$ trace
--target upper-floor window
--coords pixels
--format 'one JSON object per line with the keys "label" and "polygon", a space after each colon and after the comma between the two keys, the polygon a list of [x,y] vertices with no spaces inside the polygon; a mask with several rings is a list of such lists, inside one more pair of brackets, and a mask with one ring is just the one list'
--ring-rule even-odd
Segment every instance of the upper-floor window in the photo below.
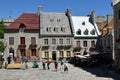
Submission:
{"label": "upper-floor window", "polygon": [[81,30],[79,28],[78,31],[76,33],[77,35],[81,35]]}
{"label": "upper-floor window", "polygon": [[31,37],[31,44],[36,44],[36,38],[35,37]]}
{"label": "upper-floor window", "polygon": [[46,30],[49,32],[51,32],[51,26],[48,26]]}
{"label": "upper-floor window", "polygon": [[83,46],[86,47],[87,47],[87,41],[83,41]]}
{"label": "upper-floor window", "polygon": [[58,32],[58,28],[57,24],[54,28],[54,31],[57,32]]}
{"label": "upper-floor window", "polygon": [[9,37],[9,45],[14,45],[14,37]]}
{"label": "upper-floor window", "polygon": [[68,39],[70,38],[66,39],[66,44],[70,44],[70,39]]}
{"label": "upper-floor window", "polygon": [[56,39],[52,39],[52,44],[56,44]]}
{"label": "upper-floor window", "polygon": [[20,44],[25,44],[25,37],[20,37]]}
{"label": "upper-floor window", "polygon": [[87,35],[88,35],[89,32],[88,29],[85,29],[84,34]]}
{"label": "upper-floor window", "polygon": [[91,41],[91,46],[95,46],[95,41]]}
{"label": "upper-floor window", "polygon": [[57,22],[60,22],[60,18],[59,19],[58,17]]}
{"label": "upper-floor window", "polygon": [[80,41],[76,41],[77,46],[80,46]]}
{"label": "upper-floor window", "polygon": [[63,44],[63,39],[59,39],[59,44]]}
{"label": "upper-floor window", "polygon": [[25,30],[25,25],[24,24],[20,24],[19,29],[20,32],[24,32]]}
{"label": "upper-floor window", "polygon": [[95,35],[95,29],[93,29],[90,33],[91,35]]}
{"label": "upper-floor window", "polygon": [[62,32],[65,32],[65,26],[62,26],[61,29]]}
{"label": "upper-floor window", "polygon": [[44,39],[44,44],[47,45],[48,43],[48,39]]}
{"label": "upper-floor window", "polygon": [[85,21],[84,22],[83,20],[82,25],[85,25]]}

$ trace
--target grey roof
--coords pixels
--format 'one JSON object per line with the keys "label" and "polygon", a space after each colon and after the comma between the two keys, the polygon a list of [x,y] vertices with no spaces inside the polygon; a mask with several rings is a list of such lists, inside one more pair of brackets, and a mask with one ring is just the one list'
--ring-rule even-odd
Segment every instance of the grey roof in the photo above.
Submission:
{"label": "grey roof", "polygon": [[[41,35],[71,35],[70,23],[69,22],[68,15],[67,17],[65,13],[45,13],[45,12],[40,15],[41,20],[40,18],[41,21],[40,22],[41,26],[40,26],[42,30],[41,31]],[[48,26],[49,27],[51,28],[51,32],[47,31]],[[62,29],[60,28],[65,28],[65,31],[64,32],[60,30]],[[58,28],[58,31],[54,31],[54,28]]]}

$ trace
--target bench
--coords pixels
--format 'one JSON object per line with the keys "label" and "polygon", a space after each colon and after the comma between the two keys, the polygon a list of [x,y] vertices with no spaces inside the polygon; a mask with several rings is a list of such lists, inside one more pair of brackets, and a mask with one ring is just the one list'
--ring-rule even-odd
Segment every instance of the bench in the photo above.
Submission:
{"label": "bench", "polygon": [[7,65],[7,69],[21,69],[22,68],[22,64],[20,63],[16,63],[12,64],[9,64]]}

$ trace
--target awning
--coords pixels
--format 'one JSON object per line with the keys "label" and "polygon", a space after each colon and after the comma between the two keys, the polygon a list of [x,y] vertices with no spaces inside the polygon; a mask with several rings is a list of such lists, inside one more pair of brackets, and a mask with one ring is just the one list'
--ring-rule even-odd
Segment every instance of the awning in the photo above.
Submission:
{"label": "awning", "polygon": [[86,59],[88,57],[80,55],[76,55],[74,56],[82,59]]}

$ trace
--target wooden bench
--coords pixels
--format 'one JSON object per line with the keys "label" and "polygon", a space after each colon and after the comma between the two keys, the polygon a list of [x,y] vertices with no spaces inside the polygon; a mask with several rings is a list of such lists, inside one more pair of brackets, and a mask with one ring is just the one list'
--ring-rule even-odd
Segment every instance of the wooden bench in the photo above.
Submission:
{"label": "wooden bench", "polygon": [[12,64],[9,64],[7,65],[7,69],[21,69],[22,68],[22,64],[20,63],[16,63]]}

